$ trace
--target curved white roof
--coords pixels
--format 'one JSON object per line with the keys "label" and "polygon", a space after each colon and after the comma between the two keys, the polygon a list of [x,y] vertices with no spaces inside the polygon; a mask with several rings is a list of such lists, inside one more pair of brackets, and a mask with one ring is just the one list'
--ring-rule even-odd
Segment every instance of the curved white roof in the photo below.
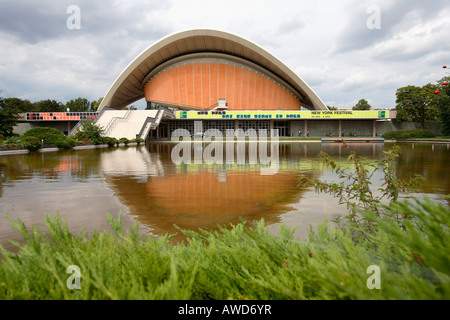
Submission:
{"label": "curved white roof", "polygon": [[220,53],[244,59],[251,62],[272,73],[294,88],[294,93],[301,102],[317,110],[329,110],[314,91],[298,76],[278,59],[254,43],[235,35],[220,31],[204,29],[198,29],[177,33],[162,39],[141,53],[120,75],[108,91],[99,108],[99,112],[105,107],[120,109],[134,102],[144,98],[144,88],[146,78],[153,70],[175,58],[190,54],[203,53]]}

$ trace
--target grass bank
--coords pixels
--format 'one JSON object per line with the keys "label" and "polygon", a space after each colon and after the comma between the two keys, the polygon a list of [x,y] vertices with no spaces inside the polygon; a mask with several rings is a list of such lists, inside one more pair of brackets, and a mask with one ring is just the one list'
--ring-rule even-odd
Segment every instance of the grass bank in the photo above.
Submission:
{"label": "grass bank", "polygon": [[[368,212],[360,213],[373,222],[371,234],[363,234],[356,240],[349,231],[329,227],[326,221],[319,225],[317,233],[311,230],[308,241],[301,241],[293,237],[293,231],[282,226],[278,235],[269,234],[263,220],[253,226],[243,223],[215,232],[201,232],[183,231],[189,238],[187,243],[172,245],[168,243],[168,236],[157,239],[138,236],[137,227],[124,233],[120,221],[108,217],[115,233],[96,233],[90,236],[83,232],[77,236],[72,235],[59,217],[46,217],[46,233],[36,228],[28,229],[19,220],[12,223],[22,233],[27,242],[20,246],[17,255],[0,248],[5,260],[0,262],[0,299],[220,299],[267,299],[271,300],[288,299],[450,299],[450,262],[449,241],[450,211],[448,206],[428,200],[414,203],[393,203],[386,209],[394,214],[409,216],[402,226],[389,218],[381,218]],[[73,283],[67,270],[70,265],[78,266],[81,274],[80,289],[68,289],[67,282]],[[375,265],[380,268],[380,289],[369,290],[368,282],[372,283],[367,267]]]}

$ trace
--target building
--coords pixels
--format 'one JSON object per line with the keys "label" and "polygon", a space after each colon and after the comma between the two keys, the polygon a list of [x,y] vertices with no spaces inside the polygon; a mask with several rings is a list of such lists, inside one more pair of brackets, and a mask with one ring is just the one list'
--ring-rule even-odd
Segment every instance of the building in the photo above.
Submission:
{"label": "building", "polygon": [[376,121],[389,119],[396,116],[393,112],[383,111],[356,112],[352,111],[330,111],[315,92],[297,75],[279,60],[256,44],[235,35],[215,30],[191,30],[169,36],[154,44],[138,56],[122,73],[108,91],[100,106],[100,111],[105,108],[120,109],[145,97],[149,109],[157,109],[162,106],[176,110],[174,118],[163,122],[152,136],[157,137],[169,137],[175,129],[185,128],[195,135],[195,121],[201,122],[200,130],[217,129],[223,131],[227,129],[279,129],[280,136],[305,136],[309,131],[310,136],[351,135],[376,136]]}
{"label": "building", "polygon": [[[176,129],[187,129],[191,135],[209,130],[224,132],[228,129],[256,130],[267,129],[278,129],[280,136],[292,137],[299,136],[377,136],[377,122],[395,118],[395,112],[387,110],[377,111],[330,111],[315,92],[297,75],[278,59],[257,45],[236,35],[220,31],[203,29],[186,31],[171,35],[150,46],[130,63],[116,80],[106,94],[99,108],[99,114],[95,122],[105,128],[106,135],[118,138],[169,138]],[[147,110],[123,110],[129,105],[144,98],[147,102]]]}

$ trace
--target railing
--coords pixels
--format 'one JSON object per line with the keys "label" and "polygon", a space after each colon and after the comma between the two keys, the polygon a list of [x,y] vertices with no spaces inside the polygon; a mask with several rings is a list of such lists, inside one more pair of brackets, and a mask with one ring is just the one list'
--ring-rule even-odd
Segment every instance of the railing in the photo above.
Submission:
{"label": "railing", "polygon": [[82,119],[84,120],[80,120],[75,126],[68,134],[68,137],[75,135],[78,129],[86,122],[93,122],[96,120],[90,119]]}
{"label": "railing", "polygon": [[139,138],[146,139],[150,130],[151,129],[153,124],[159,124],[165,112],[167,112],[169,118],[173,118],[175,117],[173,111],[165,107],[161,106],[160,106],[156,115],[156,117],[147,117],[141,130],[137,136],[136,134],[136,138]]}
{"label": "railing", "polygon": [[110,108],[105,107],[98,113],[97,114],[95,119],[83,119],[79,121],[76,125],[68,134],[69,137],[75,135],[78,129],[86,122],[90,122],[97,123],[98,121],[106,110],[115,110]]}
{"label": "railing", "polygon": [[218,106],[218,102],[215,103],[208,108],[207,109],[207,110],[211,110],[217,107]]}
{"label": "railing", "polygon": [[95,123],[97,123],[97,122],[101,117],[106,110],[116,110],[111,108],[106,107],[104,108],[103,108],[97,116],[95,120]]}
{"label": "railing", "polygon": [[128,110],[125,115],[124,117],[113,117],[108,124],[104,131],[104,135],[107,136],[108,136],[117,123],[119,121],[123,122],[128,120],[129,115],[130,115],[132,110]]}

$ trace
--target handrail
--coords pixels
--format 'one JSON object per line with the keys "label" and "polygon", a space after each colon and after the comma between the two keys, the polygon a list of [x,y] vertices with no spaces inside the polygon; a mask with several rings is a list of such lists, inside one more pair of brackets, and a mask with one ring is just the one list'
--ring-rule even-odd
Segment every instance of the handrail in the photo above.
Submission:
{"label": "handrail", "polygon": [[117,120],[127,120],[129,116],[130,115],[132,110],[128,110],[124,116],[125,117],[113,117],[110,121],[107,126],[104,130],[104,133],[106,137],[114,127],[116,123]]}
{"label": "handrail", "polygon": [[[137,134],[137,138],[142,138],[142,137],[146,130],[147,132],[147,125],[150,123],[156,123],[158,118],[159,118],[160,113],[162,114],[164,111],[160,109],[159,109],[157,114],[156,117],[147,117],[138,135]],[[150,130],[151,126],[151,124],[149,128],[148,130]],[[147,134],[148,136],[148,131]]]}
{"label": "handrail", "polygon": [[83,124],[86,122],[94,122],[94,120],[90,119],[84,119],[80,120],[68,134],[68,137],[75,135],[77,131],[82,125]]}
{"label": "handrail", "polygon": [[156,124],[160,122],[161,120],[164,115],[165,111],[173,116],[174,115],[172,110],[166,107],[160,106],[157,113],[155,117],[147,117],[138,135],[137,134],[137,138],[142,138],[143,136],[146,138],[148,134],[148,132],[151,128],[151,124],[147,130],[147,126],[150,122],[152,124]]}
{"label": "handrail", "polygon": [[102,109],[97,115],[96,120],[95,118],[95,123],[99,120],[103,113],[107,110],[114,110],[114,109],[106,107]]}

